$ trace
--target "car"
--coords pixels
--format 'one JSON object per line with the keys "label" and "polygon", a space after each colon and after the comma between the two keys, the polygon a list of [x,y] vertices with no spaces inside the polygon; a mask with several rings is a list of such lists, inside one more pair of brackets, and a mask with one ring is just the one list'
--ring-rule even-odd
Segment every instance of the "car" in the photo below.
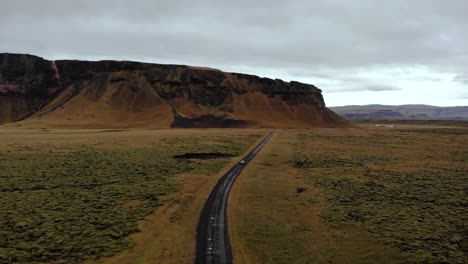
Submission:
{"label": "car", "polygon": [[241,164],[245,164],[245,160],[241,160],[240,163]]}

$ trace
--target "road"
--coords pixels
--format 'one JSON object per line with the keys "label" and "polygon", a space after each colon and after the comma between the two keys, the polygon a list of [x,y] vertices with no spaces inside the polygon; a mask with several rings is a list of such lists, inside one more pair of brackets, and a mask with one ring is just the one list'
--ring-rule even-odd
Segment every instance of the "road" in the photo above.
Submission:
{"label": "road", "polygon": [[274,134],[270,132],[248,155],[244,157],[244,163],[238,163],[233,167],[221,178],[213,189],[203,208],[197,229],[196,240],[196,252],[195,263],[200,264],[228,264],[232,263],[232,252],[228,236],[227,215],[227,204],[229,193],[235,180],[247,165],[268,142]]}

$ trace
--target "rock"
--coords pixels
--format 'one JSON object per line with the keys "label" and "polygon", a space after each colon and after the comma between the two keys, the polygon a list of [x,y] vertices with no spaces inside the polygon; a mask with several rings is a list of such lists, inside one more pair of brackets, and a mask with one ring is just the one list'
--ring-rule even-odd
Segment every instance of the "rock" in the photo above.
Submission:
{"label": "rock", "polygon": [[95,62],[70,60],[48,61],[36,56],[17,54],[0,54],[0,123],[20,121],[32,115],[40,118],[41,122],[62,123],[72,126],[80,126],[80,122],[85,124],[84,113],[89,110],[88,116],[93,115],[96,125],[132,127],[136,126],[171,127],[243,127],[247,126],[274,127],[312,127],[316,126],[333,127],[349,126],[349,123],[325,107],[325,103],[320,89],[313,85],[296,82],[288,82],[244,74],[223,72],[218,70],[177,65],[165,65],[123,61],[99,61]]}

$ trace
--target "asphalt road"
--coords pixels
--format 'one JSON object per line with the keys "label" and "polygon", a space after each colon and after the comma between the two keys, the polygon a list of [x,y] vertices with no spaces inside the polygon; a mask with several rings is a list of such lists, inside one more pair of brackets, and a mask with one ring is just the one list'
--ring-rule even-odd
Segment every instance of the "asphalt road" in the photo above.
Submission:
{"label": "asphalt road", "polygon": [[196,240],[196,254],[195,263],[200,264],[228,264],[232,263],[232,250],[229,242],[227,220],[227,202],[229,194],[235,180],[246,166],[269,141],[273,134],[270,132],[263,141],[243,159],[245,163],[239,163],[233,167],[221,178],[213,189],[203,208],[197,229]]}

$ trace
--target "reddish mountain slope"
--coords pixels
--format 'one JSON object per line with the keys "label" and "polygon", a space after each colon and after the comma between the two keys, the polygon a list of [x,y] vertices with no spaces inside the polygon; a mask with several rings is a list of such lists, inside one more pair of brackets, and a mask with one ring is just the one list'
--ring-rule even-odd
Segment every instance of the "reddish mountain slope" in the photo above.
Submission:
{"label": "reddish mountain slope", "polygon": [[32,123],[53,126],[100,127],[146,127],[157,128],[180,127],[289,127],[293,128],[312,127],[337,127],[350,126],[347,122],[326,107],[320,90],[313,85],[262,78],[251,75],[222,72],[218,70],[175,65],[163,65],[121,61],[102,61],[96,62],[63,60],[52,62],[32,55],[0,54],[0,123],[15,122]]}

